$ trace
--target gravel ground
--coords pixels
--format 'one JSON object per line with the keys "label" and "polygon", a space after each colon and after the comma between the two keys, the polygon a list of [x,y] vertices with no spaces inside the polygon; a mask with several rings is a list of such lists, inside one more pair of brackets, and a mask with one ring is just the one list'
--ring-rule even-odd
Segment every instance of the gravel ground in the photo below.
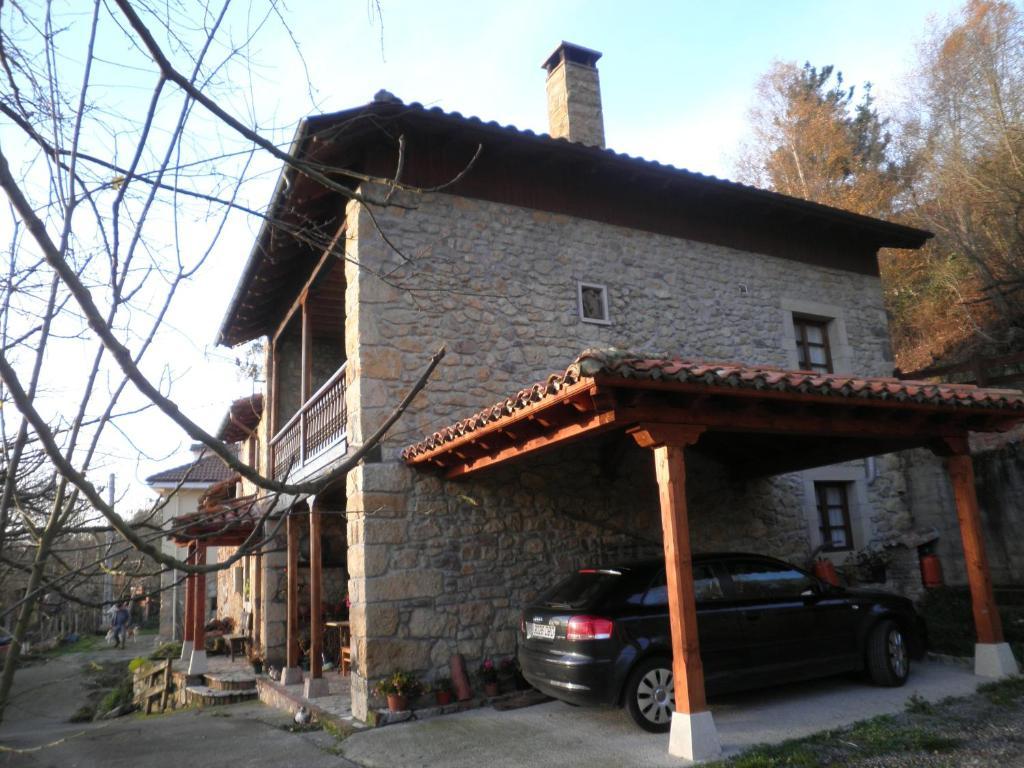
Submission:
{"label": "gravel ground", "polygon": [[830,731],[771,747],[759,747],[729,760],[714,764],[718,768],[813,768],[817,766],[841,766],[845,768],[980,768],[1024,766],[1024,676],[980,687],[978,694],[930,704],[922,700],[910,700],[905,713],[875,718],[841,730]]}

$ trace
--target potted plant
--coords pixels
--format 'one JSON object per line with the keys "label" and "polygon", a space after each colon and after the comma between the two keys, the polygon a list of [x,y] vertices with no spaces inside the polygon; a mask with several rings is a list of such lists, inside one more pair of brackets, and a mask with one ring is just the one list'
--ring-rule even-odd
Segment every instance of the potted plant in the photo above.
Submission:
{"label": "potted plant", "polygon": [[453,687],[452,680],[447,677],[442,677],[434,681],[432,688],[435,694],[436,702],[439,706],[444,706],[450,704],[453,698]]}
{"label": "potted plant", "polygon": [[388,710],[392,712],[404,711],[408,709],[409,697],[418,694],[422,688],[420,682],[415,676],[400,669],[396,669],[387,677],[379,681],[372,691],[374,695],[386,697]]}
{"label": "potted plant", "polygon": [[498,679],[498,670],[491,658],[485,658],[481,665],[479,672],[479,676],[484,688],[485,696],[490,697],[497,696],[499,692]]}
{"label": "potted plant", "polygon": [[857,579],[860,583],[885,583],[887,576],[887,567],[891,559],[891,553],[879,545],[871,545],[857,552],[854,557],[854,567]]}
{"label": "potted plant", "polygon": [[249,660],[252,666],[254,674],[258,675],[263,673],[264,660],[261,654],[253,652],[249,657]]}

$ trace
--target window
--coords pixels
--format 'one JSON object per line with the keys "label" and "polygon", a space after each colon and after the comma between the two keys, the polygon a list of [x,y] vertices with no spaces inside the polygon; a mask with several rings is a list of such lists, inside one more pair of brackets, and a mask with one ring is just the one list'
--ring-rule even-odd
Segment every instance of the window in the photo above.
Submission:
{"label": "window", "polygon": [[[694,591],[697,602],[719,599],[723,598],[723,592],[719,581],[709,565],[693,565]],[[668,604],[666,577],[665,572],[661,571],[652,584],[643,601],[645,606],[664,606]]]}
{"label": "window", "polygon": [[766,599],[796,597],[812,587],[814,582],[810,576],[784,564],[758,560],[727,561],[726,565],[739,598]]}
{"label": "window", "polygon": [[848,489],[848,484],[841,482],[816,482],[815,487],[821,536],[826,551],[846,551],[854,548],[853,542]]}
{"label": "window", "polygon": [[793,321],[797,349],[798,365],[800,370],[822,373],[832,373],[833,369],[828,336],[828,321],[811,319],[806,317],[794,316]]}
{"label": "window", "polygon": [[607,288],[603,285],[578,282],[578,307],[580,319],[584,322],[589,323],[606,325],[610,324]]}

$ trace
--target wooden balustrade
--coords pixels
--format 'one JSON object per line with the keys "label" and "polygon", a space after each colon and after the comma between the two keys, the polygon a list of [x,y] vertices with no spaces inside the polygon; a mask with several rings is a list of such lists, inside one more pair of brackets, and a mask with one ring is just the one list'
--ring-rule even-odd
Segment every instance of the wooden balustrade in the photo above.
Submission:
{"label": "wooden balustrade", "polygon": [[343,439],[346,433],[347,411],[345,401],[345,363],[343,365],[308,399],[271,440],[271,462],[273,478],[277,479],[296,470]]}

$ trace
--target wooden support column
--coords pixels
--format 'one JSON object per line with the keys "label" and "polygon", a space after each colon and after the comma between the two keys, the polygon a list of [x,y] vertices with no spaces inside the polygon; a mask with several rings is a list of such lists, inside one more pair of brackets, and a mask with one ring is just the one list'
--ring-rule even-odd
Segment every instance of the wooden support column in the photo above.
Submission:
{"label": "wooden support column", "polygon": [[306,681],[305,698],[312,698],[328,695],[327,683],[323,678],[322,666],[323,662],[322,650],[323,627],[321,610],[322,600],[321,514],[315,502],[310,504],[309,523],[309,557],[310,577],[309,581],[310,599],[310,651],[309,676]]}
{"label": "wooden support column", "polygon": [[703,427],[644,424],[630,431],[639,446],[653,448],[661,511],[672,644],[675,709],[672,719],[669,749],[671,754],[693,760],[703,760],[717,757],[721,752],[720,743],[712,717],[706,705],[703,669],[700,654],[686,495],[685,447],[695,443],[704,431]]}
{"label": "wooden support column", "polygon": [[[195,575],[189,572],[185,578],[184,621],[184,640],[191,643],[194,639],[194,603]],[[188,545],[186,563],[190,564],[194,564],[195,560],[195,552],[196,544],[193,542]]]}
{"label": "wooden support column", "polygon": [[253,557],[254,569],[251,580],[251,586],[253,625],[253,648],[258,653],[262,648],[263,634],[262,630],[263,614],[263,596],[262,592],[263,586],[263,560],[262,553],[258,553]]}
{"label": "wooden support column", "polygon": [[299,420],[300,444],[299,448],[300,466],[305,463],[307,452],[307,435],[308,427],[305,406],[312,393],[312,334],[311,317],[307,307],[307,298],[303,297],[301,308],[301,356],[300,389],[301,395],[299,409],[300,413]]}
{"label": "wooden support column", "polygon": [[302,682],[302,675],[299,665],[299,654],[298,635],[299,627],[298,604],[298,555],[299,537],[297,509],[288,510],[286,524],[287,546],[287,569],[286,573],[287,583],[286,667],[282,672],[281,682],[286,685]]}
{"label": "wooden support column", "polygon": [[975,674],[986,677],[1002,677],[1018,674],[1018,668],[1009,645],[1005,643],[1000,615],[995,601],[987,555],[985,549],[981,517],[976,492],[974,468],[966,438],[944,440],[947,471],[953,491],[963,546],[965,564],[971,596],[973,615],[976,631]]}
{"label": "wooden support column", "polygon": [[978,643],[1003,643],[1003,633],[1000,616],[995,602],[987,556],[984,545],[980,513],[976,496],[975,479],[972,459],[968,453],[949,456],[947,460],[947,470],[953,489],[964,552],[965,563],[972,601],[973,614]]}
{"label": "wooden support column", "polygon": [[[187,573],[184,580],[184,588],[185,594],[184,599],[183,640],[180,660],[189,664],[194,644],[194,621],[193,617],[194,599],[194,584],[195,578],[193,574]],[[195,543],[193,542],[187,545],[186,564],[194,564]],[[177,589],[176,587],[174,599],[177,600]]]}
{"label": "wooden support column", "polygon": [[[206,598],[206,573],[197,573],[194,577],[193,600],[193,647],[188,670],[188,676],[203,675],[207,670],[205,647]],[[195,565],[206,565],[206,544],[197,541],[194,557]]]}

